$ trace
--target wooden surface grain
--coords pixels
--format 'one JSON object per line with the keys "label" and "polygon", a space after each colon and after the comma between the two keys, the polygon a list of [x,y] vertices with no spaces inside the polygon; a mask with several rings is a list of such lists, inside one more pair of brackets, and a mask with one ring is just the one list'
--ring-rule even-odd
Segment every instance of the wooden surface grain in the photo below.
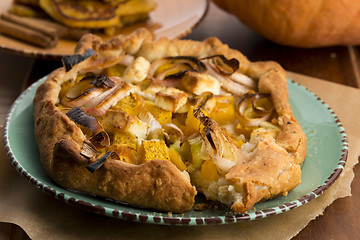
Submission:
{"label": "wooden surface grain", "polygon": [[[202,22],[186,38],[197,40],[203,40],[208,37],[215,36],[231,47],[239,50],[252,61],[256,61],[273,60],[279,62],[286,70],[295,72],[341,84],[358,88],[360,87],[360,46],[341,46],[311,49],[306,49],[281,46],[265,39],[244,25],[233,16],[221,10],[211,3],[208,13]],[[359,218],[360,214],[360,166],[355,166],[354,170],[355,174],[355,178],[352,184],[352,196],[337,200],[326,209],[323,215],[312,221],[296,236],[292,239],[296,240],[305,239],[360,239],[360,222]],[[10,74],[16,75],[18,79],[24,78],[24,83],[6,82],[1,81],[1,89],[3,89],[4,84],[17,93],[22,89],[41,77],[47,74],[54,69],[61,66],[61,62],[57,60],[49,60],[29,59],[19,56],[11,56],[21,61],[28,61],[31,68],[30,72],[15,72]],[[0,225],[0,239],[29,239],[19,226],[4,223]],[[0,61],[8,56],[7,53],[0,53]],[[8,99],[14,99],[14,94],[11,95]],[[2,106],[3,111],[9,106]]]}

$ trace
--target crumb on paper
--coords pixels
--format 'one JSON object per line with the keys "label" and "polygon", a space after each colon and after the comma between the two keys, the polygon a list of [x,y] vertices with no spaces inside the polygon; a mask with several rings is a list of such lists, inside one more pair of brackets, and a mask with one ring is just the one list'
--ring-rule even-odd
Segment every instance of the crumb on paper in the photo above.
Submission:
{"label": "crumb on paper", "polygon": [[213,202],[207,203],[198,203],[194,205],[193,210],[196,211],[203,211],[209,209],[227,209],[229,208],[225,205],[221,203],[214,201]]}
{"label": "crumb on paper", "polygon": [[197,203],[199,204],[195,204],[193,208],[193,210],[198,211],[203,211],[210,208],[210,204],[202,203]]}
{"label": "crumb on paper", "polygon": [[237,226],[241,228],[246,228],[247,227],[246,224],[242,223],[236,223],[236,227]]}
{"label": "crumb on paper", "polygon": [[337,54],[333,52],[332,53],[331,52],[329,56],[331,57],[329,58],[336,59],[337,58]]}

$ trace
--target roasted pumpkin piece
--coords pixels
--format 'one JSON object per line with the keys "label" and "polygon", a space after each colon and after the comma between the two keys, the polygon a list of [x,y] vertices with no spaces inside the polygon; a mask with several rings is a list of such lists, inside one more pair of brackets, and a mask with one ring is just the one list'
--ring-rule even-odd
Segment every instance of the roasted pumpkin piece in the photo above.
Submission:
{"label": "roasted pumpkin piece", "polygon": [[140,110],[143,105],[143,98],[134,93],[130,92],[131,93],[127,96],[119,100],[118,103],[112,108],[114,109],[122,111],[128,114],[129,115],[137,115],[140,111]]}
{"label": "roasted pumpkin piece", "polygon": [[131,135],[125,132],[117,130],[118,131],[115,131],[112,137],[112,144],[109,148],[108,150],[111,151],[115,151],[119,156],[122,161],[133,164],[136,164],[137,154],[137,145],[134,137]]}
{"label": "roasted pumpkin piece", "polygon": [[119,144],[111,145],[108,150],[111,151],[113,151],[117,153],[121,161],[123,161],[132,164],[136,164],[137,154],[136,144],[135,143],[132,143],[128,144]]}
{"label": "roasted pumpkin piece", "polygon": [[134,143],[134,137],[131,135],[127,133],[120,130],[118,130],[114,132],[112,139],[112,143],[113,145],[130,144]]}
{"label": "roasted pumpkin piece", "polygon": [[182,159],[181,155],[173,148],[170,147],[169,150],[169,156],[170,160],[179,170],[184,171],[188,168],[186,166]]}
{"label": "roasted pumpkin piece", "polygon": [[141,144],[138,149],[138,164],[144,163],[155,159],[167,160],[169,161],[170,160],[168,148],[163,140],[142,140]]}
{"label": "roasted pumpkin piece", "polygon": [[201,167],[200,176],[200,182],[215,182],[217,181],[219,177],[219,172],[218,174],[217,168],[215,164],[212,160],[205,160]]}
{"label": "roasted pumpkin piece", "polygon": [[251,134],[254,130],[258,128],[257,126],[244,126],[240,123],[236,126],[235,130],[236,134],[241,135],[239,134],[245,135],[243,136],[247,139],[249,139]]}
{"label": "roasted pumpkin piece", "polygon": [[[195,108],[190,108],[190,109],[187,114],[187,116],[185,122],[185,126],[192,129],[193,130],[197,131],[199,130],[200,122],[201,121],[196,118],[195,117],[193,113],[194,109]],[[203,110],[203,112],[206,116],[208,115],[207,111]]]}
{"label": "roasted pumpkin piece", "polygon": [[122,64],[117,64],[113,66],[106,69],[105,69],[103,73],[108,76],[110,77],[111,76],[122,76],[126,68],[126,66]]}
{"label": "roasted pumpkin piece", "polygon": [[162,125],[166,123],[171,123],[172,121],[172,112],[170,111],[165,110],[157,106],[153,103],[149,101],[145,101],[145,107],[155,118],[158,122]]}
{"label": "roasted pumpkin piece", "polygon": [[223,95],[221,96],[212,97],[212,98],[208,100],[207,104],[205,105],[205,109],[210,104],[212,105],[210,110],[209,111],[209,117],[210,117],[216,121],[219,125],[223,125],[229,123],[234,123],[236,119],[236,117],[234,107],[234,97],[229,95]]}

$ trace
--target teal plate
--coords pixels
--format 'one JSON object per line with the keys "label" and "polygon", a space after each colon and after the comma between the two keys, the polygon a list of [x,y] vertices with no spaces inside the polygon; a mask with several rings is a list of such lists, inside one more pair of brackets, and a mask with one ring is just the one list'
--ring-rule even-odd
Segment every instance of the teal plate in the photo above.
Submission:
{"label": "teal plate", "polygon": [[[307,89],[292,80],[288,80],[289,100],[295,116],[300,123],[308,139],[307,146],[307,155],[302,167],[302,183],[286,196],[280,196],[270,200],[256,204],[254,208],[243,214],[236,214],[229,209],[219,208],[214,208],[202,211],[190,211],[184,214],[174,214],[159,212],[149,209],[139,208],[90,195],[80,193],[67,190],[56,184],[47,176],[41,165],[38,151],[33,132],[33,106],[32,101],[37,88],[46,78],[43,78],[33,84],[15,101],[6,118],[4,129],[4,142],[6,151],[12,163],[20,173],[38,188],[52,195],[59,200],[80,208],[108,216],[126,220],[156,224],[193,225],[224,224],[258,219],[282,213],[303,205],[322,194],[337,179],[344,168],[346,162],[348,150],[347,138],[343,127],[338,118],[328,105]],[[197,196],[196,201],[197,203],[206,201],[202,196]]]}

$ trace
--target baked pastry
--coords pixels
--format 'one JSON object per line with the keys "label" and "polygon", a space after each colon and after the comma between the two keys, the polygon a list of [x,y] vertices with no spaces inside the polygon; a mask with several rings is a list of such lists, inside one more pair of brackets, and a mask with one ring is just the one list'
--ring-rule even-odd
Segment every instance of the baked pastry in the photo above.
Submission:
{"label": "baked pastry", "polygon": [[52,19],[69,27],[78,28],[97,29],[95,30],[104,29],[107,31],[112,28],[113,32],[116,28],[120,28],[130,24],[148,19],[149,13],[155,9],[156,3],[151,0],[127,0],[109,1],[89,0],[85,1],[63,0],[39,0],[39,5]]}
{"label": "baked pastry", "polygon": [[189,40],[170,40],[164,38],[154,42],[148,30],[140,29],[127,36],[120,35],[107,42],[95,35],[88,34],[80,40],[75,50],[75,55],[63,58],[64,67],[55,70],[37,90],[34,102],[35,137],[39,148],[42,164],[50,178],[63,187],[93,194],[138,206],[179,213],[187,212],[193,207],[195,194],[201,192],[209,199],[225,204],[239,214],[252,208],[255,203],[269,199],[281,194],[285,195],[300,183],[301,171],[300,166],[306,155],[306,137],[294,116],[288,100],[286,73],[276,62],[251,62],[239,52],[230,48],[214,37],[201,42]]}
{"label": "baked pastry", "polygon": [[156,8],[156,2],[152,0],[56,0],[15,0],[8,12],[0,13],[0,33],[42,48],[52,48],[56,47],[60,39],[65,39],[78,41],[86,33],[93,33],[102,34],[108,37],[116,36],[120,31],[128,31],[125,27],[148,20],[152,11]]}

